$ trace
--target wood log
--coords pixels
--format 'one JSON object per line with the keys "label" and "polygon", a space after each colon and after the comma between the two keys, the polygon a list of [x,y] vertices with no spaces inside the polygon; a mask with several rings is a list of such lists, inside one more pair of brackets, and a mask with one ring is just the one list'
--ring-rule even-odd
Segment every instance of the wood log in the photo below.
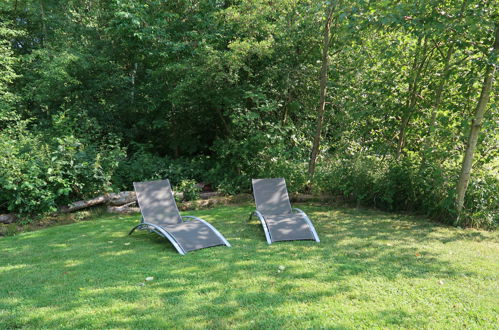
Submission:
{"label": "wood log", "polygon": [[210,192],[201,192],[200,194],[200,198],[203,199],[208,199],[212,198],[216,196],[219,196],[219,193],[217,192],[213,192],[214,191]]}
{"label": "wood log", "polygon": [[67,213],[76,211],[85,208],[102,204],[106,203],[109,199],[109,197],[106,193],[106,195],[100,196],[92,199],[74,202],[66,206],[63,206],[59,208],[59,212],[63,213]]}
{"label": "wood log", "polygon": [[111,193],[107,196],[109,196],[108,204],[111,206],[118,206],[126,204],[137,201],[137,199],[135,191],[122,191],[124,192],[115,193]]}
{"label": "wood log", "polygon": [[0,214],[0,223],[7,224],[9,224],[13,223],[17,220],[17,216],[14,214]]}
{"label": "wood log", "polygon": [[303,203],[314,202],[323,203],[334,202],[338,201],[338,197],[327,195],[315,195],[307,194],[293,193],[291,194],[290,195],[290,199],[292,203]]}
{"label": "wood log", "polygon": [[140,213],[140,209],[139,208],[135,206],[137,202],[132,202],[121,206],[108,206],[107,211],[110,213],[127,214],[136,213]]}

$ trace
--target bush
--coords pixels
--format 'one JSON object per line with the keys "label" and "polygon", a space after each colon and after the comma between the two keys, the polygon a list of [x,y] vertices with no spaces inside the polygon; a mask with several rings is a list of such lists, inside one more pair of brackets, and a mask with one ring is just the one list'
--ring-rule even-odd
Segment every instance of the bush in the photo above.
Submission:
{"label": "bush", "polygon": [[89,197],[109,190],[111,177],[122,155],[122,151],[117,146],[109,145],[96,145],[70,135],[61,137],[46,138],[41,134],[30,133],[26,128],[28,122],[22,122],[0,131],[0,211],[14,212],[24,216],[56,211],[57,206],[77,199]]}
{"label": "bush", "polygon": [[268,125],[265,131],[254,130],[240,139],[234,138],[221,139],[216,141],[213,148],[214,156],[212,167],[206,178],[207,182],[214,183],[218,190],[230,194],[251,191],[251,178],[285,177],[291,192],[302,190],[307,186],[307,162],[302,160],[307,158],[304,146],[307,141],[303,136],[297,137],[292,129],[276,126]]}
{"label": "bush", "polygon": [[200,198],[200,193],[201,189],[196,183],[196,181],[192,180],[183,180],[175,187],[174,191],[176,192],[180,192],[183,194],[182,199],[177,201],[187,201],[196,200]]}
{"label": "bush", "polygon": [[323,163],[318,166],[314,178],[314,189],[316,192],[327,193],[341,196],[348,201],[354,202],[359,205],[366,205],[375,206],[376,204],[390,202],[390,197],[381,195],[377,185],[381,177],[386,170],[386,167],[374,157],[359,157],[351,159],[340,159],[332,160]]}
{"label": "bush", "polygon": [[206,162],[204,158],[200,157],[196,159],[189,159],[181,158],[176,160],[167,157],[163,157],[141,150],[132,155],[127,159],[121,161],[113,177],[113,183],[115,188],[119,190],[133,190],[133,182],[148,181],[168,178],[173,186],[180,184],[182,180],[193,179],[197,181],[201,181],[205,180],[206,174]]}
{"label": "bush", "polygon": [[[443,168],[435,164],[420,165],[420,160],[407,157],[400,161],[388,161],[372,156],[360,156],[338,160],[330,160],[320,165],[317,169],[317,173],[314,179],[314,187],[317,191],[341,196],[347,201],[361,205],[389,211],[414,211],[421,212],[443,223],[454,224],[457,216],[454,203],[455,193],[455,184],[458,174],[456,170]],[[499,200],[497,193],[499,189],[499,181],[496,177],[484,172],[476,171],[472,176],[467,193],[465,203],[465,210],[461,217],[461,225],[474,227],[495,228],[499,222],[498,216]]]}
{"label": "bush", "polygon": [[480,172],[476,172],[472,177],[469,184],[465,200],[463,215],[461,217],[461,225],[467,226],[488,228],[493,229],[497,228],[499,224],[499,178],[488,173]]}

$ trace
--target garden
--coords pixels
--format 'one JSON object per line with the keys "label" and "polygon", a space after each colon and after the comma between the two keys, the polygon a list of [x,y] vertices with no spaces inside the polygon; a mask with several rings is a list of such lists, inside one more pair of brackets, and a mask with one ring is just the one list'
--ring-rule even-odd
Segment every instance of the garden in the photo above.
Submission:
{"label": "garden", "polygon": [[495,0],[378,0],[145,0],[4,0],[0,2],[0,328],[493,328],[498,324],[499,216],[499,111],[498,102],[499,8]]}

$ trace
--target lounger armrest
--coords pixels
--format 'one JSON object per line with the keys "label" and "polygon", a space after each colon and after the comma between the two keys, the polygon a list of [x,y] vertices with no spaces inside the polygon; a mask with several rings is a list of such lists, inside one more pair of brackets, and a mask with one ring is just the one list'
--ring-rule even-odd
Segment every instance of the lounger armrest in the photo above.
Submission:
{"label": "lounger armrest", "polygon": [[256,210],[251,213],[249,218],[248,221],[251,220],[252,216],[254,215],[258,217],[261,223],[264,230],[265,236],[268,244],[271,244],[272,242],[271,235],[270,237],[270,232],[266,223],[265,218],[259,211]]}
{"label": "lounger armrest", "polygon": [[198,217],[194,216],[180,216],[183,218],[181,219],[188,218],[196,220],[197,220],[203,223],[211,229],[223,242],[227,247],[231,247],[230,243],[225,239],[225,238],[216,228],[206,221]]}
{"label": "lounger armrest", "polygon": [[298,208],[293,208],[292,211],[297,213],[303,215],[303,216],[305,220],[308,224],[316,242],[320,242],[320,240],[314,226],[309,218],[306,213],[302,210]]}

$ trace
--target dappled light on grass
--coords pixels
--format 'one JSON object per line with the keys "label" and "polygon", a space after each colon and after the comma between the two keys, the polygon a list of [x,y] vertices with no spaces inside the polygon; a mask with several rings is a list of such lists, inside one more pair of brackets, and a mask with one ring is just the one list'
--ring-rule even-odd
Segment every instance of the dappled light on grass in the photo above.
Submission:
{"label": "dappled light on grass", "polygon": [[203,249],[180,256],[167,240],[144,231],[127,237],[128,230],[140,220],[137,215],[123,217],[104,215],[92,221],[53,227],[0,240],[0,328],[30,327],[105,328],[157,328],[161,327],[214,328],[242,328],[393,327],[448,327],[461,326],[491,329],[497,320],[497,282],[499,247],[497,233],[463,230],[441,226],[410,216],[388,214],[367,210],[336,209],[316,206],[301,206],[310,216],[322,240],[320,244],[310,241],[279,242],[268,246],[261,225],[257,220],[247,221],[252,206],[220,208],[191,212],[214,224],[234,247]]}

